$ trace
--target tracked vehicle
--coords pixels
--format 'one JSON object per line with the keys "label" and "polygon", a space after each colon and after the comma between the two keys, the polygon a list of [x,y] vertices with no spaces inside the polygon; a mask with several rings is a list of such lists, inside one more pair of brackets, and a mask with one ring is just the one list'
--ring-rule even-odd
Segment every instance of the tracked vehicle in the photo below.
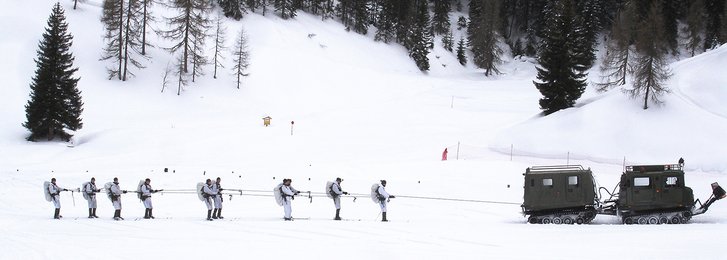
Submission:
{"label": "tracked vehicle", "polygon": [[585,169],[581,166],[536,166],[525,169],[524,202],[521,207],[524,215],[528,216],[528,223],[557,224],[581,224],[588,223],[595,218],[597,213],[598,201],[595,182],[590,169]]}
{"label": "tracked vehicle", "polygon": [[[699,200],[695,201],[692,189],[685,185],[685,175],[680,165],[674,164],[666,165],[642,165],[626,166],[619,183],[611,192],[602,187],[598,189],[590,169],[585,169],[581,166],[536,166],[527,168],[525,173],[524,202],[521,207],[529,223],[556,224],[578,224],[589,223],[598,214],[619,216],[623,224],[686,224],[693,216],[705,213],[712,203],[725,197],[725,191],[716,182],[712,184],[712,194],[704,204]],[[611,196],[602,202],[600,191],[605,191]]]}
{"label": "tracked vehicle", "polygon": [[614,215],[619,216],[624,224],[683,224],[688,222],[693,216],[705,213],[710,205],[717,200],[725,197],[724,190],[716,183],[712,183],[713,193],[707,203],[703,204],[698,200],[695,201],[692,189],[685,185],[685,175],[680,164],[668,164],[666,165],[641,165],[627,166],[618,185],[619,193],[610,193],[611,197],[605,201],[599,210],[599,214]]}

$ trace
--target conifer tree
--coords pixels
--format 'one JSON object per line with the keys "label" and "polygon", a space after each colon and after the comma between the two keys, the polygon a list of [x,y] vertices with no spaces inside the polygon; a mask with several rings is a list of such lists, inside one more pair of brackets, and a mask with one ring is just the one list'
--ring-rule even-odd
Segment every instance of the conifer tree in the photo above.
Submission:
{"label": "conifer tree", "polygon": [[227,17],[237,20],[239,20],[243,17],[244,7],[242,0],[217,0],[219,6],[222,10],[224,15]]}
{"label": "conifer tree", "polygon": [[570,17],[572,5],[572,0],[549,0],[544,13],[545,21],[544,27],[541,33],[542,43],[540,49],[540,55],[538,59],[537,80],[534,84],[544,97],[538,101],[542,110],[547,115],[562,109],[572,107],[585,90],[585,75],[577,70],[577,65],[572,60],[574,55],[569,48],[569,41],[574,41],[573,28],[574,17]]}
{"label": "conifer tree", "polygon": [[460,64],[464,66],[465,64],[466,66],[467,61],[465,53],[466,49],[464,38],[460,38],[459,42],[458,40],[457,51],[457,57]]}
{"label": "conifer tree", "polygon": [[426,1],[422,0],[418,0],[416,6],[414,15],[415,19],[413,26],[410,28],[408,37],[406,42],[404,42],[404,46],[409,50],[409,56],[413,58],[419,69],[424,72],[429,70],[430,64],[427,56],[429,53],[429,49],[432,39],[429,33],[430,27],[429,15]]}
{"label": "conifer tree", "polygon": [[498,39],[499,35],[498,28],[500,28],[499,21],[501,7],[499,0],[488,0],[486,1],[472,1],[470,6],[475,8],[471,12],[475,15],[468,28],[468,34],[470,46],[472,47],[473,59],[474,64],[479,67],[485,69],[485,76],[488,76],[500,73],[497,67],[502,61],[501,56],[503,52],[498,43]]}
{"label": "conifer tree", "polygon": [[396,28],[398,27],[397,5],[397,1],[383,1],[380,5],[380,9],[378,13],[375,25],[377,27],[377,31],[375,35],[375,41],[381,41],[387,43],[395,39],[396,32]]}
{"label": "conifer tree", "polygon": [[237,88],[239,89],[242,81],[242,77],[248,76],[247,69],[250,65],[249,62],[250,56],[247,45],[247,37],[245,33],[244,28],[241,28],[233,52],[233,59],[234,63],[233,70],[236,80]]}
{"label": "conifer tree", "polygon": [[32,133],[26,140],[33,141],[45,137],[48,141],[58,137],[67,141],[73,136],[67,130],[75,131],[83,127],[81,116],[83,103],[81,99],[81,93],[76,86],[80,78],[73,77],[78,68],[73,68],[74,55],[70,52],[73,37],[68,31],[65,15],[60,3],[56,3],[48,20],[46,29],[37,51],[38,56],[35,60],[37,67],[35,74],[30,85],[31,90],[30,99],[25,107],[27,121],[22,125]]}
{"label": "conifer tree", "polygon": [[432,19],[432,28],[435,34],[444,35],[450,32],[450,26],[451,26],[449,18],[449,14],[451,10],[451,5],[450,0],[434,0],[434,11]]}
{"label": "conifer tree", "polygon": [[704,50],[715,48],[721,44],[720,39],[722,38],[721,31],[722,33],[721,26],[724,12],[725,8],[725,0],[704,0],[706,19],[705,33]]}
{"label": "conifer tree", "polygon": [[643,109],[648,109],[648,101],[650,100],[655,104],[663,103],[660,98],[664,93],[670,92],[663,83],[671,76],[665,57],[668,49],[666,44],[663,40],[664,34],[664,30],[661,9],[658,1],[653,1],[652,5],[645,18],[638,25],[638,37],[636,43],[637,56],[634,61],[634,81],[631,89],[625,90],[631,97],[636,98],[644,97],[644,102]]}
{"label": "conifer tree", "polygon": [[101,60],[110,60],[114,61],[114,67],[108,68],[109,79],[116,77],[121,80],[126,82],[128,75],[134,75],[129,68],[129,64],[136,68],[145,68],[138,59],[140,58],[147,59],[142,53],[143,44],[141,39],[143,30],[141,28],[143,21],[142,11],[144,6],[142,0],[104,0],[101,20],[104,25],[105,31],[104,37],[106,44]]}
{"label": "conifer tree", "polygon": [[610,39],[606,43],[606,48],[600,69],[603,82],[596,84],[598,91],[606,91],[614,87],[625,85],[627,77],[630,72],[630,65],[633,54],[631,46],[633,31],[631,26],[636,15],[634,8],[634,4],[627,4],[621,12],[617,16],[612,24],[611,35]]}
{"label": "conifer tree", "polygon": [[453,36],[451,31],[448,31],[447,33],[443,35],[442,40],[442,42],[443,48],[447,50],[448,51],[452,52],[454,47]]}
{"label": "conifer tree", "polygon": [[[188,64],[192,61],[202,65],[206,63],[204,55],[204,44],[211,21],[208,16],[211,8],[209,0],[171,0],[171,7],[176,9],[178,13],[174,16],[170,18],[165,18],[170,29],[161,32],[162,36],[172,41],[173,45],[165,49],[173,53],[180,51],[181,53],[177,61],[181,63],[179,67],[183,73],[189,73]],[[200,71],[193,71],[197,76]]]}
{"label": "conifer tree", "polygon": [[295,11],[293,0],[275,0],[273,1],[274,7],[276,12],[278,12],[281,18],[286,19],[294,18],[296,15],[296,9]]}
{"label": "conifer tree", "polygon": [[702,11],[704,7],[704,3],[703,0],[694,0],[690,5],[688,11],[685,23],[686,25],[683,29],[685,48],[690,54],[691,56],[695,56],[698,50],[701,50],[702,46],[702,36],[704,32],[704,15]]}
{"label": "conifer tree", "polygon": [[221,17],[218,16],[216,20],[215,40],[214,61],[214,71],[213,78],[217,79],[217,68],[219,67],[224,68],[222,61],[225,57],[221,55],[226,48],[224,44],[226,39],[226,29],[223,25],[223,21]]}
{"label": "conifer tree", "polygon": [[357,33],[365,35],[368,33],[369,17],[367,2],[368,1],[356,0],[352,2],[352,20],[349,25],[352,26],[352,30]]}
{"label": "conifer tree", "polygon": [[141,43],[141,55],[146,57],[146,46],[151,46],[146,39],[147,32],[146,31],[149,24],[156,21],[155,18],[151,12],[151,8],[154,4],[154,0],[143,0],[143,10],[142,14],[143,16],[141,20],[142,22],[141,29],[142,27],[141,38],[142,36]]}

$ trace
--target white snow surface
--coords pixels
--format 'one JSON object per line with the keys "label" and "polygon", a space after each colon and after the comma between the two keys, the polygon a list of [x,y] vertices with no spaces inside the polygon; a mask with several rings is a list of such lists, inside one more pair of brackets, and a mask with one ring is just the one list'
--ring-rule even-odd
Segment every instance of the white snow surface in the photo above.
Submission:
{"label": "white snow surface", "polygon": [[[421,74],[400,45],[375,42],[372,38],[345,31],[340,23],[301,13],[292,21],[249,13],[241,22],[227,21],[229,46],[242,25],[249,35],[252,67],[241,89],[236,89],[228,66],[213,80],[212,69],[177,96],[174,86],[161,93],[162,71],[173,57],[160,48],[150,50],[152,60],[128,82],[107,80],[101,54],[100,0],[88,0],[72,11],[72,1],[62,1],[73,37],[73,49],[84,103],[83,129],[75,133],[73,148],[59,142],[26,142],[27,130],[22,127],[37,48],[53,3],[40,0],[16,1],[0,10],[0,68],[3,80],[0,99],[0,259],[233,259],[540,259],[726,259],[727,251],[722,245],[727,222],[727,206],[721,201],[686,225],[622,225],[615,216],[599,216],[590,225],[530,225],[520,213],[523,171],[531,165],[579,164],[592,168],[600,185],[611,189],[618,181],[623,164],[675,163],[680,156],[686,159],[687,185],[694,189],[695,198],[707,199],[712,181],[726,184],[727,108],[726,46],[673,64],[674,77],[667,83],[672,92],[663,97],[664,105],[641,110],[642,101],[629,99],[617,89],[604,94],[588,91],[575,107],[542,118],[538,105],[539,93],[532,83],[536,70],[532,60],[507,59],[500,76],[485,78],[481,70],[457,64],[456,55],[443,50],[438,42],[430,57],[432,71]],[[206,208],[194,194],[154,194],[155,220],[133,220],[142,216],[143,206],[131,193],[122,197],[124,221],[112,221],[113,207],[105,196],[99,195],[98,219],[86,219],[87,207],[80,194],[61,193],[63,220],[52,220],[53,205],[44,200],[41,183],[55,177],[61,187],[76,188],[94,176],[99,187],[118,176],[122,189],[133,190],[140,179],[151,178],[154,189],[194,189],[196,183],[220,176],[224,188],[269,191],[284,178],[291,178],[296,189],[321,193],[326,182],[342,176],[344,191],[366,194],[373,183],[386,178],[390,194],[508,202],[498,204],[393,198],[389,206],[389,223],[379,223],[378,206],[364,196],[343,199],[341,216],[351,221],[332,221],[335,209],[329,198],[299,196],[293,203],[294,222],[282,221],[283,210],[269,197],[241,196],[225,197],[224,221],[205,221]],[[449,161],[439,160],[444,147],[449,149]],[[261,125],[264,116],[273,117],[271,127]],[[158,5],[154,10],[158,16],[171,12]],[[167,44],[151,35],[153,42]]]}

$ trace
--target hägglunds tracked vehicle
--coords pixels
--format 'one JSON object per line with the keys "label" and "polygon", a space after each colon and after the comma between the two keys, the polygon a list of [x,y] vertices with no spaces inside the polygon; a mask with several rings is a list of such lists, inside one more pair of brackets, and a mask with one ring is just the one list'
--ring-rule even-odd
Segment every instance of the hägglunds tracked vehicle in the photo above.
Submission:
{"label": "h\u00e4gglunds tracked vehicle", "polygon": [[[529,223],[556,224],[578,224],[589,223],[598,214],[619,216],[623,224],[686,224],[693,216],[705,213],[712,203],[725,197],[725,191],[716,182],[712,184],[712,194],[705,203],[695,200],[692,189],[685,185],[685,175],[680,164],[667,164],[665,165],[642,165],[626,166],[619,183],[612,193],[602,187],[597,190],[596,182],[590,169],[585,169],[581,166],[534,166],[526,169],[525,175],[523,214],[527,216]],[[610,196],[607,200],[601,201],[599,190],[605,190]]]}
{"label": "h\u00e4gglunds tracked vehicle", "polygon": [[598,203],[594,178],[590,169],[585,169],[581,166],[536,166],[525,169],[524,202],[521,206],[524,214],[528,217],[528,223],[557,224],[579,224],[588,223],[596,216]]}

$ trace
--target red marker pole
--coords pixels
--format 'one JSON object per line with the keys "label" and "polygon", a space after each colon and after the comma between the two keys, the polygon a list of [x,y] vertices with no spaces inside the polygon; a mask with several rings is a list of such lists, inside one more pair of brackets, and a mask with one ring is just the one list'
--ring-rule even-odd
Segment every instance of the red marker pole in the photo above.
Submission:
{"label": "red marker pole", "polygon": [[291,137],[293,135],[293,131],[294,121],[291,121]]}

